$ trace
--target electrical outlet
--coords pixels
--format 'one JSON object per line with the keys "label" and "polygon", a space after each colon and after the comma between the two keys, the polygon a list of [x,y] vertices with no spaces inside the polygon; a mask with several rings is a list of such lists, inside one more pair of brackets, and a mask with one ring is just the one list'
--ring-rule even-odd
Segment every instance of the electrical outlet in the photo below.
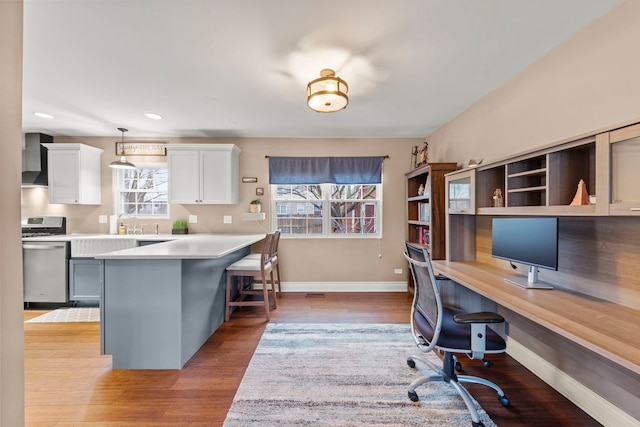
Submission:
{"label": "electrical outlet", "polygon": [[106,224],[108,222],[108,218],[107,215],[99,215],[99,217],[98,219],[100,224]]}
{"label": "electrical outlet", "polygon": [[197,215],[189,215],[188,221],[190,222],[188,223],[196,224],[198,222],[198,218]]}
{"label": "electrical outlet", "polygon": [[394,270],[394,274],[401,274],[403,273],[403,269],[397,268]]}
{"label": "electrical outlet", "polygon": [[223,219],[223,223],[226,224],[231,224],[232,222],[232,216],[224,216]]}

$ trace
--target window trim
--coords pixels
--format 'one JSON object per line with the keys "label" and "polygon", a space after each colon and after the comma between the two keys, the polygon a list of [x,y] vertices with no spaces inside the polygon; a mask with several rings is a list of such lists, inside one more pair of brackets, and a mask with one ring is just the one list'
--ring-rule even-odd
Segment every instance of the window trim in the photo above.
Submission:
{"label": "window trim", "polygon": [[[121,193],[123,174],[124,174],[123,169],[112,169],[112,213],[119,216],[123,214],[119,195]],[[140,163],[136,164],[136,169],[168,169],[168,162],[154,162],[152,163]],[[170,219],[170,209],[171,203],[167,202],[167,215],[136,215],[124,214],[129,217],[139,219]],[[168,186],[167,188],[167,196],[168,194]]]}
{"label": "window trim", "polygon": [[[320,184],[315,184],[322,186],[323,199],[314,199],[322,202],[323,211],[322,215],[323,227],[323,233],[313,234],[298,234],[282,233],[281,237],[287,239],[382,239],[383,235],[383,182],[376,184],[334,184],[330,183]],[[377,185],[376,194],[379,196],[375,199],[359,199],[351,200],[361,203],[365,203],[368,201],[378,204],[378,232],[370,234],[351,234],[331,233],[331,211],[330,204],[336,200],[349,201],[345,199],[330,199],[330,191],[325,191],[325,188],[330,189],[332,185]],[[297,185],[295,184],[270,184],[270,205],[272,214],[271,217],[271,228],[274,230],[278,229],[278,224],[277,205],[278,199],[273,196],[277,194],[277,186],[282,185]]]}

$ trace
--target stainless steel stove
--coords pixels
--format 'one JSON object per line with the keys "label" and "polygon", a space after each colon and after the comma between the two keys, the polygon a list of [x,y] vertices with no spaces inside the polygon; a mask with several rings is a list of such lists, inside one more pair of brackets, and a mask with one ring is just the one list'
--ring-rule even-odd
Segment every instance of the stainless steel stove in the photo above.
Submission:
{"label": "stainless steel stove", "polygon": [[24,216],[21,218],[22,236],[23,238],[28,237],[34,237],[56,235],[62,235],[66,234],[66,217],[56,216],[34,216],[30,217]]}

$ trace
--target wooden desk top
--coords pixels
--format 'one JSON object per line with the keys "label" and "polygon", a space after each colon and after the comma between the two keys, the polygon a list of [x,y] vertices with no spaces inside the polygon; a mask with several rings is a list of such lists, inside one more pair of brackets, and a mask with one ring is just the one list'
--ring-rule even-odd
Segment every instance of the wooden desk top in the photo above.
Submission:
{"label": "wooden desk top", "polygon": [[548,290],[525,289],[503,281],[507,275],[504,270],[485,264],[473,261],[433,261],[434,270],[504,307],[513,311],[535,322],[640,375],[640,311],[617,304],[560,289]]}

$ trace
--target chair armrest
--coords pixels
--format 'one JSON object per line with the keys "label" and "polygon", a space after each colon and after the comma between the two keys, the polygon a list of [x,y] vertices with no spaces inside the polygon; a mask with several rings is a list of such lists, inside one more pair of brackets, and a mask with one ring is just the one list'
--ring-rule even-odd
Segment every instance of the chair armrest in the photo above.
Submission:
{"label": "chair armrest", "polygon": [[496,313],[492,312],[478,312],[474,313],[468,313],[458,314],[454,316],[454,322],[462,324],[487,323],[502,323],[506,320],[502,316]]}

